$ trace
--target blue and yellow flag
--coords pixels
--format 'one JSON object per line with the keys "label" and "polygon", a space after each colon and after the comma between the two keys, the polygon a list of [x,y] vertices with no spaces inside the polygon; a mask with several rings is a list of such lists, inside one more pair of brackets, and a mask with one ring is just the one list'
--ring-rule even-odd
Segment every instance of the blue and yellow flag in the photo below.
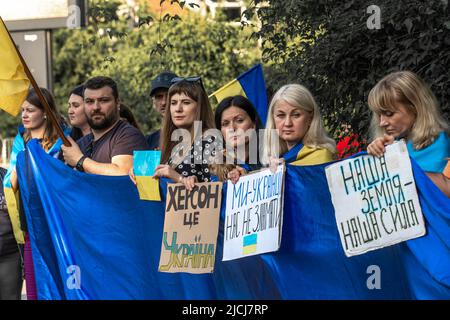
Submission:
{"label": "blue and yellow flag", "polygon": [[156,168],[160,163],[161,155],[161,151],[153,150],[148,151],[134,151],[133,158],[133,165],[136,183],[139,193],[140,199],[143,200],[157,201],[161,201],[161,196],[160,196],[158,179],[152,177],[154,173]]}
{"label": "blue and yellow flag", "polygon": [[262,66],[261,64],[258,64],[231,81],[213,93],[211,96],[215,96],[219,102],[228,96],[241,95],[248,98],[252,103],[257,111],[263,125],[266,123],[268,108],[268,101]]}
{"label": "blue and yellow flag", "polygon": [[[15,238],[18,244],[24,244],[24,235],[20,225],[19,210],[19,190],[15,191],[12,186],[11,179],[14,171],[16,171],[17,158],[19,153],[25,150],[25,143],[22,137],[25,131],[24,127],[21,124],[18,129],[18,133],[15,138],[13,144],[8,169],[3,181],[3,184],[6,202],[8,207],[8,211],[12,225]],[[60,137],[51,148],[47,151],[50,156],[57,157],[59,153],[62,142]],[[65,128],[65,134],[70,135],[70,128]]]}
{"label": "blue and yellow flag", "polygon": [[30,83],[17,52],[15,45],[11,40],[10,36],[2,19],[0,17],[0,100],[0,108],[12,115],[17,116],[20,110],[22,104],[26,97]]}

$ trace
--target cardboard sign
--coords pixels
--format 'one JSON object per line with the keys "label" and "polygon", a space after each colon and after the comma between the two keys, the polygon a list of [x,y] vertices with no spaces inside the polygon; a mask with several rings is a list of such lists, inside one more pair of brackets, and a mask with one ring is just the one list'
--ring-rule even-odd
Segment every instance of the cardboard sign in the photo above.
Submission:
{"label": "cardboard sign", "polygon": [[419,237],[425,234],[425,226],[413,176],[408,152],[404,142],[400,141],[386,147],[386,152],[384,156],[379,158],[367,155],[362,156],[336,163],[327,167],[326,172],[329,187],[335,212],[337,225],[345,254],[349,257],[402,242],[411,239]]}
{"label": "cardboard sign", "polygon": [[195,273],[196,274],[213,272],[216,252],[220,213],[222,190],[222,182],[212,182],[210,183],[197,183],[195,187],[192,191],[188,191],[183,184],[168,184],[165,220],[159,268],[159,272],[168,272],[172,273],[179,272]]}
{"label": "cardboard sign", "polygon": [[226,214],[224,226],[224,246],[223,261],[236,259],[244,257],[278,250],[281,242],[281,238],[283,206],[283,191],[284,173],[285,169],[284,165],[280,165],[274,174],[268,169],[240,177],[239,181],[235,184],[228,180],[227,189]]}
{"label": "cardboard sign", "polygon": [[152,177],[155,171],[155,169],[160,163],[161,151],[134,151],[133,158],[133,168],[135,176],[137,188],[138,188],[140,199],[142,200],[161,201],[161,198],[159,190],[159,180]]}

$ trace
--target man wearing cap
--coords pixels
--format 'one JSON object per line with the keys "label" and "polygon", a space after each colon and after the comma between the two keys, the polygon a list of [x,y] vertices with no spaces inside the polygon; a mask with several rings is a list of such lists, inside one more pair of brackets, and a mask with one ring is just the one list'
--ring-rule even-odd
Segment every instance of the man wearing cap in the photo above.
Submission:
{"label": "man wearing cap", "polygon": [[[150,96],[152,97],[153,107],[160,115],[162,120],[163,116],[164,118],[166,107],[167,101],[167,96],[168,90],[171,85],[171,80],[178,76],[171,72],[164,72],[160,74],[153,80],[152,79]],[[146,137],[148,143],[151,150],[158,150],[160,141],[160,129],[151,134]]]}

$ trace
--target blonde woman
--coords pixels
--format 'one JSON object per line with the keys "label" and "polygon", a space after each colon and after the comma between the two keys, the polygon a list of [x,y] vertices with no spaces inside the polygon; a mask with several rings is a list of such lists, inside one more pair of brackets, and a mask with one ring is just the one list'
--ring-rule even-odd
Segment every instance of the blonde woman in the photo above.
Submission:
{"label": "blonde woman", "polygon": [[434,95],[421,78],[412,72],[408,71],[400,71],[388,75],[376,84],[369,94],[368,101],[369,107],[372,112],[372,118],[371,129],[374,140],[368,147],[368,153],[375,156],[382,156],[385,151],[385,145],[392,143],[394,140],[404,138],[410,155],[424,171],[442,173],[447,163],[447,159],[450,155],[450,149],[449,126],[440,113],[437,101]]}
{"label": "blonde woman", "polygon": [[271,101],[269,108],[269,114],[266,126],[263,161],[267,164],[272,159],[282,157],[285,162],[295,165],[313,165],[325,163],[334,160],[336,153],[336,146],[335,141],[328,136],[323,124],[317,103],[311,93],[304,86],[297,84],[289,84],[282,87],[276,92]]}

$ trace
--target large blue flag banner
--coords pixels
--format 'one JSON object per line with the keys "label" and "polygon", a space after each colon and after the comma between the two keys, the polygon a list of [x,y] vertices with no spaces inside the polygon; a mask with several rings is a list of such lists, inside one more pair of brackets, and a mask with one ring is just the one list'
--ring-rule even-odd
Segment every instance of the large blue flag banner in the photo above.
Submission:
{"label": "large blue flag banner", "polygon": [[427,231],[426,236],[350,258],[346,257],[341,245],[324,169],[325,165],[302,167],[288,165],[285,181],[284,217],[280,251],[228,261],[220,261],[223,254],[223,221],[225,214],[226,184],[223,189],[221,215],[215,269],[212,274],[160,273],[158,269],[163,228],[166,181],[161,181],[162,202],[140,200],[136,188],[128,177],[111,177],[92,175],[75,171],[45,153],[36,141],[30,141],[26,151],[18,155],[18,174],[31,241],[39,299],[446,299],[450,299],[450,200],[438,190],[415,163],[411,161]]}

